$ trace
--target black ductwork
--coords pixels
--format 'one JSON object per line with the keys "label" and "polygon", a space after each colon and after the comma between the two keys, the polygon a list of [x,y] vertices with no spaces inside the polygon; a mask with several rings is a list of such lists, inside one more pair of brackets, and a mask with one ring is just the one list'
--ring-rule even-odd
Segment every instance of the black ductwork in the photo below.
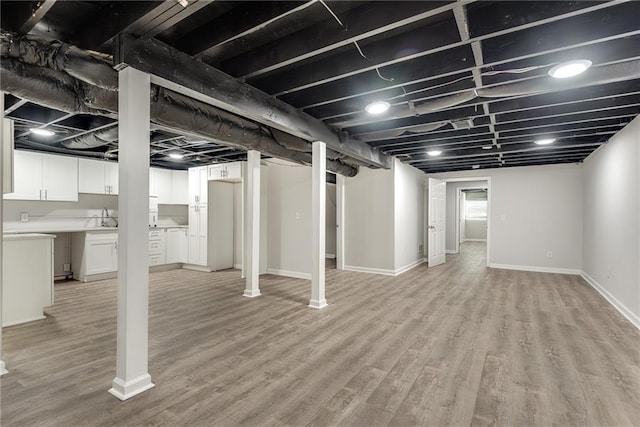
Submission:
{"label": "black ductwork", "polygon": [[[3,91],[38,104],[67,112],[100,115],[111,115],[118,112],[117,72],[109,67],[105,69],[102,62],[75,48],[56,41],[49,42],[30,37],[7,37],[3,34],[1,52],[3,57],[0,63],[0,84]],[[150,104],[151,122],[197,136],[243,149],[253,149],[271,156],[285,159],[304,164],[312,164],[311,145],[306,141],[256,123],[197,100],[152,84]],[[63,142],[64,147],[76,149],[94,148],[117,140],[117,127],[86,134]],[[347,176],[356,176],[358,167],[341,162],[343,156],[331,151],[327,163],[327,170]]]}

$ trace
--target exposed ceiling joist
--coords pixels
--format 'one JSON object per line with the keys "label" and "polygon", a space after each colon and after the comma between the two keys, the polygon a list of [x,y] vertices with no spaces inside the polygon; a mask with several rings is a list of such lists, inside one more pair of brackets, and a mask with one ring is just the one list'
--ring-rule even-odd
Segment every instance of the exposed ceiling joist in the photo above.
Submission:
{"label": "exposed ceiling joist", "polygon": [[215,106],[266,125],[276,128],[308,141],[320,140],[326,143],[328,148],[376,167],[391,168],[390,158],[365,143],[351,139],[341,140],[339,136],[322,122],[244,83],[240,82],[228,75],[156,40],[141,40],[122,33],[118,39],[114,57],[114,64],[118,67],[128,65],[152,75],[152,80],[161,86],[165,86]]}

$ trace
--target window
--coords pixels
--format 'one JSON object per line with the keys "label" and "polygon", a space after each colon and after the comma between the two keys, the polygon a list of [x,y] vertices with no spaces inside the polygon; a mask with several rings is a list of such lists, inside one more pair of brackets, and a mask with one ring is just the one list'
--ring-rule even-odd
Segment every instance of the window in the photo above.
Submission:
{"label": "window", "polygon": [[487,219],[487,200],[466,200],[465,205],[465,219]]}

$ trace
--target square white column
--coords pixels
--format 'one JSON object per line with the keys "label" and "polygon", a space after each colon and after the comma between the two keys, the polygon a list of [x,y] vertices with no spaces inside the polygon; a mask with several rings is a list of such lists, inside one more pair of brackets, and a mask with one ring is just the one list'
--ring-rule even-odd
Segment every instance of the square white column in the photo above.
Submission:
{"label": "square white column", "polygon": [[243,295],[247,297],[256,297],[260,295],[259,282],[260,214],[260,160],[261,156],[259,151],[249,150],[247,153],[246,184],[245,222],[246,226],[245,239],[245,255],[243,264],[246,280],[246,287]]}
{"label": "square white column", "polygon": [[315,141],[312,146],[312,258],[312,289],[309,307],[319,309],[327,306],[325,295],[325,236],[326,232],[325,227],[326,213],[325,209],[326,201],[326,143],[319,141]]}
{"label": "square white column", "polygon": [[149,168],[150,144],[150,75],[129,67],[119,71],[119,185],[118,208],[119,223],[118,236],[118,305],[117,328],[117,358],[116,377],[109,392],[121,400],[125,400],[153,387],[148,370],[148,303],[149,283],[148,258]]}
{"label": "square white column", "polygon": [[[3,358],[2,349],[2,296],[3,290],[2,275],[0,271],[0,375],[6,374],[7,372]],[[4,138],[5,128],[4,111],[4,92],[0,92],[0,138]],[[3,192],[4,160],[3,155],[4,151],[3,146],[4,140],[0,144],[0,193],[4,193]],[[3,199],[2,194],[0,194],[0,238],[3,234]],[[0,239],[0,266],[2,266],[3,255],[2,250],[3,243]]]}

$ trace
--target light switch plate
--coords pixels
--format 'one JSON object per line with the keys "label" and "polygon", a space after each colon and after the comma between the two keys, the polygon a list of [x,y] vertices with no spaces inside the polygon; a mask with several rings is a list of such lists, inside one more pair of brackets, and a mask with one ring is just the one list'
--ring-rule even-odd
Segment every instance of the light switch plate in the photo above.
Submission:
{"label": "light switch plate", "polygon": [[22,212],[20,215],[20,221],[23,222],[28,222],[29,220],[29,214],[26,212]]}

